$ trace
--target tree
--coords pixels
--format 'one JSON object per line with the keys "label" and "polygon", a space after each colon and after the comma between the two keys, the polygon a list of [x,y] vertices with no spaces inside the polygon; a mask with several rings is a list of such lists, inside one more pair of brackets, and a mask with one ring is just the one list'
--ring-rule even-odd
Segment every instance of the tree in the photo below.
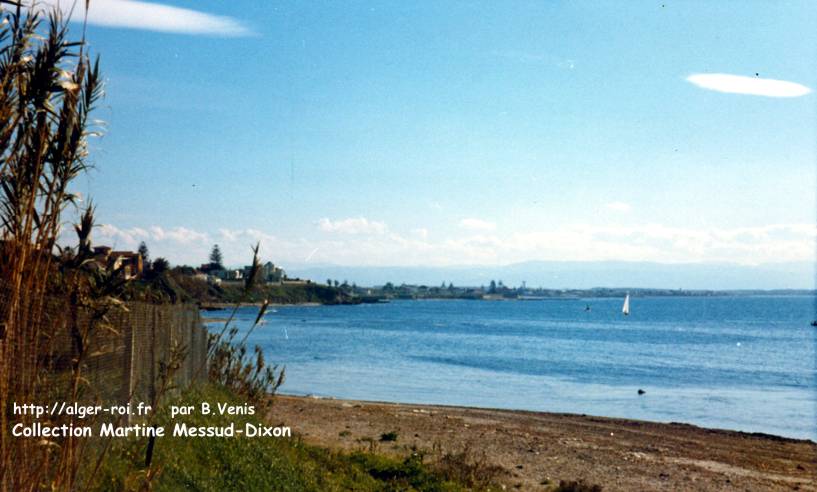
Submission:
{"label": "tree", "polygon": [[488,292],[492,294],[496,292],[496,282],[493,280],[491,280]]}
{"label": "tree", "polygon": [[331,279],[327,279],[326,284],[328,286],[332,286],[332,281]]}
{"label": "tree", "polygon": [[142,256],[143,260],[147,260],[149,256],[149,251],[147,246],[145,242],[143,240],[139,245],[137,252]]}
{"label": "tree", "polygon": [[157,257],[152,263],[152,272],[157,275],[161,274],[169,269],[169,262],[165,259],[161,257]]}
{"label": "tree", "polygon": [[210,263],[213,268],[223,270],[222,258],[222,254],[218,245],[216,244],[213,248],[210,254]]}
{"label": "tree", "polygon": [[148,250],[148,245],[143,241],[139,244],[139,248],[137,251],[142,258],[142,263],[146,269],[150,269],[150,253]]}

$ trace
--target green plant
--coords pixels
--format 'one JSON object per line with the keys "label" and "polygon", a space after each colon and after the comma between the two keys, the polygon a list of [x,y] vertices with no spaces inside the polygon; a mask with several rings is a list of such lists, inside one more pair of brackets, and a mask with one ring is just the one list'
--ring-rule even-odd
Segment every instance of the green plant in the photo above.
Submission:
{"label": "green plant", "polygon": [[[236,341],[239,331],[230,325],[242,303],[237,302],[220,332],[211,336],[207,362],[209,379],[213,382],[231,389],[235,393],[257,404],[265,404],[283,383],[285,378],[285,370],[276,365],[270,366],[266,363],[262,350],[256,345],[252,355],[248,354],[246,342],[251,333],[262,323],[270,302],[266,299],[261,306],[253,323],[240,340]],[[261,264],[258,254],[260,245],[256,245],[253,249],[252,265],[245,279],[244,296],[248,297],[253,290],[258,280]]]}
{"label": "green plant", "polygon": [[553,492],[602,492],[602,487],[598,485],[594,485],[588,484],[581,480],[577,481],[569,481],[561,480],[558,486]]}
{"label": "green plant", "polygon": [[380,439],[381,442],[392,442],[397,440],[398,436],[399,435],[395,432],[393,431],[381,434]]}
{"label": "green plant", "polygon": [[[116,442],[89,490],[144,490],[147,482],[155,491],[198,490],[248,490],[314,492],[350,490],[368,492],[391,490],[455,492],[469,490],[466,486],[449,480],[424,461],[423,455],[415,454],[404,459],[398,459],[365,452],[343,453],[305,444],[298,438],[210,438],[204,446],[200,440],[181,437],[166,436],[158,439],[150,477],[143,465],[146,439],[121,439]],[[201,401],[241,404],[245,401],[221,386],[211,385],[186,391],[171,403],[177,405],[199,405]],[[197,413],[183,419],[190,426],[223,426],[232,423],[239,427],[247,423],[262,423],[258,415],[223,416],[216,413],[206,416]],[[170,419],[165,409],[157,417],[157,425],[172,426],[175,421]]]}
{"label": "green plant", "polygon": [[447,452],[441,455],[436,464],[436,469],[446,478],[474,489],[481,490],[490,488],[505,471],[502,467],[488,463],[484,454],[477,456],[467,444],[460,452]]}

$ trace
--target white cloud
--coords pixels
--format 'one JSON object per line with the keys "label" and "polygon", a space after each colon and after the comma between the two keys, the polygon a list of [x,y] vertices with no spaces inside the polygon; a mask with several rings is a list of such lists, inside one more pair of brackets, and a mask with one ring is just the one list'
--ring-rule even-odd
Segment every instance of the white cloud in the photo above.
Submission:
{"label": "white cloud", "polygon": [[387,228],[384,222],[371,221],[363,217],[351,218],[333,221],[327,218],[323,218],[318,221],[318,227],[325,232],[335,232],[345,234],[382,234],[386,232]]}
{"label": "white cloud", "polygon": [[798,83],[788,81],[717,73],[710,73],[706,74],[693,74],[687,77],[687,81],[701,88],[726,93],[764,96],[769,97],[799,97],[810,93],[811,89]]}
{"label": "white cloud", "polygon": [[[164,32],[198,35],[240,36],[252,35],[252,31],[240,22],[230,17],[213,15],[200,11],[156,3],[133,0],[93,0],[87,13],[88,23],[109,27],[139,29]],[[78,21],[83,19],[85,12],[85,2],[81,0],[46,0],[37,4],[57,5],[65,12],[69,12],[74,5],[73,19]]]}
{"label": "white cloud", "polygon": [[428,238],[429,233],[428,229],[424,228],[416,228],[411,230],[411,233],[420,239],[424,240]]}
{"label": "white cloud", "polygon": [[466,218],[459,221],[459,226],[464,229],[472,231],[492,231],[496,229],[496,225],[495,223],[476,218]]}
{"label": "white cloud", "polygon": [[[251,247],[260,243],[260,255],[263,261],[272,261],[278,264],[282,258],[292,261],[300,261],[318,246],[304,240],[288,241],[282,240],[271,234],[255,229],[220,229],[214,234],[183,227],[168,228],[156,225],[143,228],[121,228],[107,224],[94,229],[93,245],[106,245],[121,250],[136,250],[141,241],[145,241],[152,257],[165,257],[173,264],[185,264],[197,266],[207,261],[213,244],[219,244],[224,260],[224,264],[230,266],[239,266],[248,264],[252,256]],[[71,245],[75,242],[74,236],[67,233],[61,242]]]}
{"label": "white cloud", "polygon": [[611,202],[606,204],[604,208],[617,212],[624,212],[622,213],[630,212],[632,208],[629,204],[622,202],[615,201],[617,202]]}
{"label": "white cloud", "polygon": [[102,240],[104,242],[113,242],[107,245],[117,246],[119,243],[128,248],[134,245],[138,246],[139,242],[148,238],[151,235],[144,229],[136,227],[127,229],[121,229],[109,224],[103,224],[96,229],[92,234],[92,241]]}
{"label": "white cloud", "polygon": [[300,262],[317,248],[312,242],[301,239],[293,240],[285,240],[273,235],[257,229],[248,228],[235,230],[225,229],[220,229],[218,243],[223,254],[225,264],[235,266],[248,264],[252,256],[251,248],[258,244],[260,257],[262,262],[271,261],[277,264],[284,262]]}
{"label": "white cloud", "polygon": [[222,238],[227,241],[234,241],[238,239],[238,235],[237,231],[233,231],[228,229],[219,229],[218,232],[221,238]]}
{"label": "white cloud", "polygon": [[413,231],[405,236],[394,233],[319,242],[320,252],[314,255],[313,261],[349,265],[393,266],[406,265],[435,265],[442,266],[476,264],[491,265],[536,260],[571,261],[599,261],[608,260],[676,263],[693,262],[720,262],[754,264],[794,261],[812,262],[817,226],[809,224],[775,224],[766,226],[719,229],[680,228],[657,224],[643,224],[630,226],[573,224],[568,226],[503,235],[484,231],[432,241],[417,236]]}
{"label": "white cloud", "polygon": [[[183,227],[166,228],[158,226],[123,228],[105,224],[94,231],[94,244],[135,250],[141,240],[146,242],[153,257],[164,256],[174,264],[198,265],[206,262],[213,243],[218,243],[228,266],[246,265],[251,257],[250,246],[260,243],[261,258],[284,266],[320,263],[379,266],[422,265],[446,266],[455,265],[492,265],[534,260],[577,261],[597,261],[608,260],[676,263],[693,262],[720,262],[755,264],[795,261],[813,262],[817,225],[804,223],[724,228],[687,228],[656,224],[609,225],[577,224],[506,234],[489,231],[452,231],[452,235],[433,240],[416,229],[403,234],[387,230],[384,224],[360,218],[332,221],[325,219],[321,222],[328,230],[339,234],[302,238],[284,239],[257,229],[220,230],[212,234]],[[72,244],[73,235],[65,242]]]}
{"label": "white cloud", "polygon": [[187,244],[201,242],[205,242],[209,240],[209,238],[207,234],[183,227],[177,227],[170,229],[163,229],[157,226],[155,226],[150,228],[154,238],[158,240],[168,239],[167,240],[181,244]]}
{"label": "white cloud", "polygon": [[124,229],[108,224],[103,224],[98,227],[93,235],[94,241],[104,243],[108,245],[126,248],[134,248],[142,241],[166,241],[179,244],[189,244],[209,241],[209,235],[183,227],[178,227],[167,229],[157,226],[151,226],[147,229],[136,227]]}

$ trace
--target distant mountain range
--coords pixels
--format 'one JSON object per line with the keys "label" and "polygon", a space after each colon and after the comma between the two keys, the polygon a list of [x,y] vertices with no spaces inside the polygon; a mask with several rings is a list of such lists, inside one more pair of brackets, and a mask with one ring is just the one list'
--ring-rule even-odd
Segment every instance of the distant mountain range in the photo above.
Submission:
{"label": "distant mountain range", "polygon": [[458,286],[487,286],[491,280],[500,281],[509,286],[518,286],[525,282],[528,287],[589,289],[593,287],[710,290],[815,289],[815,266],[811,263],[782,263],[751,266],[723,263],[697,263],[677,264],[603,261],[597,262],[566,262],[533,261],[500,266],[413,267],[385,267],[314,265],[287,268],[288,276],[323,282],[329,279],[354,283],[360,286],[375,286],[391,282],[396,285],[404,283],[433,286],[451,282]]}

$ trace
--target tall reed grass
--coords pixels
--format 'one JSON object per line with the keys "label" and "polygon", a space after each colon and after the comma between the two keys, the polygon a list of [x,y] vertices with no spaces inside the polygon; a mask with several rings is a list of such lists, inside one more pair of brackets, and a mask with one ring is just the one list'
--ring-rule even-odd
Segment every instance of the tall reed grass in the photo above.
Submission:
{"label": "tall reed grass", "polygon": [[93,208],[88,206],[77,229],[81,240],[76,250],[60,250],[57,243],[63,225],[65,208],[77,205],[78,196],[72,193],[71,183],[88,169],[88,139],[97,133],[90,115],[104,93],[98,60],[92,62],[83,36],[75,40],[69,36],[67,20],[56,10],[46,13],[35,7],[26,8],[14,2],[3,0],[0,5],[0,291],[0,398],[0,490],[72,489],[75,485],[81,444],[70,438],[47,442],[11,437],[12,404],[38,402],[48,388],[47,368],[55,324],[52,295],[57,289],[70,298],[69,312],[62,312],[78,354],[70,363],[69,392],[75,397],[81,388],[80,362],[93,322],[71,325],[71,307],[89,306],[101,322],[105,311],[115,299],[111,278],[91,280],[77,274],[89,261]]}
{"label": "tall reed grass", "polygon": [[[32,417],[13,414],[14,403],[46,404],[55,401],[75,402],[93,391],[83,369],[100,331],[115,329],[106,321],[112,309],[125,309],[120,299],[125,280],[120,272],[98,266],[91,245],[91,232],[94,226],[94,206],[89,202],[80,210],[78,196],[72,192],[72,183],[89,168],[88,140],[100,132],[91,116],[104,92],[98,61],[89,57],[84,28],[79,40],[69,36],[68,21],[56,9],[48,12],[6,0],[0,0],[0,491],[73,490],[86,488],[102,465],[107,447],[98,450],[79,438],[22,439],[11,436],[11,423],[33,421]],[[250,355],[246,348],[247,332],[239,342],[229,320],[219,334],[213,336],[202,373],[246,399],[262,403],[283,383],[284,371],[267,364],[258,348]],[[172,356],[159,367],[158,388],[152,402],[154,409],[169,390],[187,347],[171,347]],[[74,229],[78,241],[75,247],[61,247],[66,212],[74,209],[81,215]],[[253,289],[261,266],[257,245],[253,250],[253,266],[244,286],[245,298]],[[145,461],[145,488],[149,488],[156,471],[148,451]],[[73,417],[40,417],[43,425],[69,423]],[[260,310],[250,332],[261,325],[267,303]],[[71,347],[54,347],[63,342]]]}
{"label": "tall reed grass", "polygon": [[[240,331],[231,325],[238,310],[241,306],[241,301],[235,303],[230,315],[219,332],[211,336],[208,353],[207,366],[209,380],[229,389],[235,394],[259,405],[264,405],[283,383],[285,379],[285,369],[268,365],[259,346],[255,346],[252,355],[248,353],[247,341],[252,332],[264,324],[264,318],[270,302],[266,299],[261,305],[253,323],[238,341],[235,341]],[[253,256],[250,270],[244,282],[243,297],[248,300],[258,281],[261,264],[259,257],[259,243],[252,248]]]}

